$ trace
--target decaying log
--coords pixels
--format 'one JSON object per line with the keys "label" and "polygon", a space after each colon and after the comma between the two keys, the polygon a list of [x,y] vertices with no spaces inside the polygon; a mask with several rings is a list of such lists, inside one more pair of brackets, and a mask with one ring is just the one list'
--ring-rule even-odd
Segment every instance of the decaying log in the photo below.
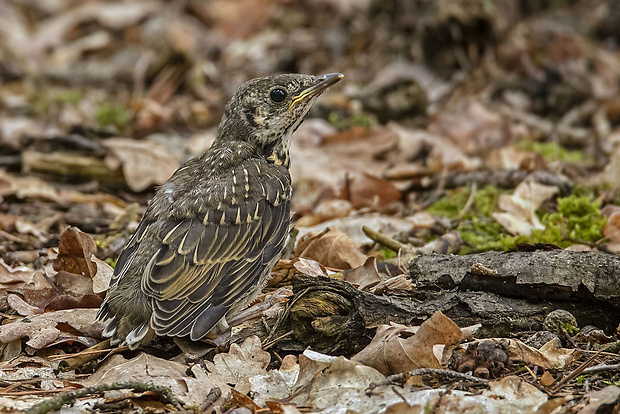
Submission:
{"label": "decaying log", "polygon": [[84,156],[75,153],[61,152],[46,153],[34,151],[24,151],[22,154],[22,168],[24,172],[33,172],[52,176],[56,178],[73,179],[78,179],[82,181],[93,180],[115,186],[125,186],[125,181],[121,168],[111,170],[102,159]]}
{"label": "decaying log", "polygon": [[574,314],[580,326],[590,324],[611,332],[619,325],[620,317],[620,257],[600,253],[554,250],[529,252],[490,252],[461,256],[431,254],[418,257],[410,262],[411,277],[415,285],[415,292],[409,295],[380,295],[360,290],[347,282],[333,278],[298,275],[293,276],[293,296],[289,299],[286,311],[277,324],[275,320],[258,321],[235,334],[233,340],[237,342],[252,334],[257,334],[264,340],[268,335],[270,340],[287,335],[273,347],[284,352],[302,350],[309,346],[318,351],[350,356],[370,342],[376,327],[393,322],[408,325],[419,325],[439,309],[462,327],[480,323],[483,328],[477,333],[477,337],[503,337],[518,331],[541,330],[544,318],[554,309],[565,309]]}
{"label": "decaying log", "polygon": [[572,312],[577,318],[580,325],[591,324],[607,330],[615,329],[620,321],[620,257],[596,252],[578,252],[563,250],[528,252],[488,252],[463,256],[431,255],[421,256],[411,261],[409,268],[411,277],[419,291],[431,291],[439,289],[452,289],[487,292],[511,298],[523,298],[533,302],[553,304],[554,308],[562,308]]}

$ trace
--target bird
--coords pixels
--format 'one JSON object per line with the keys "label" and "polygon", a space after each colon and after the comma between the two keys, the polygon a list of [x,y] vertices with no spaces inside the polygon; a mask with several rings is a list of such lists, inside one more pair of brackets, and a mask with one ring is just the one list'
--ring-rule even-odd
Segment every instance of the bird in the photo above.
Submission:
{"label": "bird", "polygon": [[249,306],[267,284],[273,267],[280,257],[290,230],[292,186],[289,170],[291,136],[300,125],[319,95],[344,77],[339,72],[322,75],[282,74],[248,80],[238,88],[226,106],[214,142],[208,150],[180,166],[167,181],[157,189],[135,231],[119,255],[107,294],[98,311],[97,320],[104,322],[103,336],[109,338],[112,345],[127,346],[131,349],[146,345],[158,336],[185,338],[195,341],[205,338],[211,331],[227,330],[226,316]]}

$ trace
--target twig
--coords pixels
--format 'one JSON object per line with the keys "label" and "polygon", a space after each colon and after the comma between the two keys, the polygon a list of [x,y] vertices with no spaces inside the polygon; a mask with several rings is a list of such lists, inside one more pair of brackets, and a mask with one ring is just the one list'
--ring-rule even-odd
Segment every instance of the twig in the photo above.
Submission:
{"label": "twig", "polygon": [[215,387],[210,390],[205,399],[200,405],[198,408],[198,412],[204,412],[212,405],[221,397],[222,393],[221,389],[217,387]]}
{"label": "twig", "polygon": [[595,373],[608,371],[619,370],[620,368],[620,364],[613,364],[611,365],[601,364],[599,365],[587,368],[586,367],[583,371],[584,374],[591,373]]}
{"label": "twig", "polygon": [[477,182],[474,181],[471,186],[471,190],[468,199],[463,207],[459,213],[458,217],[461,218],[468,212],[472,205],[477,191]]}
{"label": "twig", "polygon": [[603,348],[600,350],[585,361],[578,367],[566,376],[559,382],[552,386],[549,392],[553,394],[566,384],[581,374],[599,355],[602,351],[607,348]]}
{"label": "twig", "polygon": [[[99,355],[107,352],[114,353],[120,352],[129,348],[127,347],[123,347],[110,349],[110,340],[108,339],[87,349],[61,361],[58,368],[62,371],[67,371],[80,366],[91,360],[96,359]],[[61,359],[60,357],[55,359]]]}
{"label": "twig", "polygon": [[264,343],[262,347],[263,347],[263,350],[266,350],[270,348],[282,340],[292,335],[293,335],[294,331],[292,330],[291,330],[271,340],[267,343]]}
{"label": "twig", "polygon": [[479,378],[471,375],[450,370],[442,369],[423,368],[421,369],[417,369],[402,373],[389,376],[379,383],[371,383],[366,391],[367,393],[382,385],[391,385],[404,383],[409,377],[416,376],[427,375],[440,376],[460,379],[477,383],[477,384],[486,385],[490,382],[485,379]]}
{"label": "twig", "polygon": [[408,249],[406,245],[385,235],[368,227],[362,225],[362,229],[365,235],[374,241],[396,252],[402,249],[404,250]]}
{"label": "twig", "polygon": [[154,392],[163,396],[178,410],[182,410],[184,405],[175,397],[170,389],[166,387],[136,382],[125,382],[123,383],[101,384],[97,386],[88,387],[75,391],[63,393],[35,405],[26,411],[26,414],[45,414],[49,412],[61,409],[63,405],[73,403],[79,398],[106,391],[114,390],[131,389],[137,392]]}

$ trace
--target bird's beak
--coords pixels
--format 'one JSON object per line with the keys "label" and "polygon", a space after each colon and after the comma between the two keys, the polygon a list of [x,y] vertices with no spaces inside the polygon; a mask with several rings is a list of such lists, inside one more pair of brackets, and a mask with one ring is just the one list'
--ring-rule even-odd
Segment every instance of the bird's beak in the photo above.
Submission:
{"label": "bird's beak", "polygon": [[319,95],[323,92],[329,87],[341,80],[345,76],[340,73],[331,73],[323,75],[316,77],[319,81],[318,83],[310,87],[305,89],[292,99],[288,107],[290,109],[297,104],[308,100],[315,96]]}

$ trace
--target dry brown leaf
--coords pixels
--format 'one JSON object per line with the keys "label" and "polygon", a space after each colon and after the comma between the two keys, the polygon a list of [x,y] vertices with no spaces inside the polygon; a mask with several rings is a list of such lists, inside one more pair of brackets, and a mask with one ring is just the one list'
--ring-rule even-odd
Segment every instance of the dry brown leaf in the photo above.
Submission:
{"label": "dry brown leaf", "polygon": [[[199,406],[213,386],[220,386],[220,384],[215,384],[207,378],[204,369],[196,370],[196,377],[186,375],[188,368],[184,365],[144,353],[140,353],[136,358],[126,359],[120,355],[113,355],[92,375],[82,383],[86,386],[95,386],[101,384],[132,381],[145,382],[170,388],[175,396],[184,403],[193,406]],[[224,382],[221,386],[226,386]]]}
{"label": "dry brown leaf", "polygon": [[539,366],[544,369],[554,369],[561,370],[579,358],[582,354],[581,350],[573,349],[558,348],[558,339],[554,338],[543,346],[538,350],[528,346],[519,340],[509,339],[499,339],[500,343],[508,350],[510,359],[514,361],[522,361],[529,366]]}
{"label": "dry brown leaf", "polygon": [[366,173],[352,175],[348,181],[346,188],[346,198],[350,201],[354,208],[358,209],[364,207],[380,207],[400,200],[402,195],[400,191],[395,187],[393,183],[377,176]]}
{"label": "dry brown leaf", "polygon": [[90,278],[95,277],[97,270],[97,265],[89,259],[97,250],[96,244],[92,237],[75,227],[69,227],[60,234],[58,257],[54,260],[53,265],[54,270],[67,272],[86,276]]}
{"label": "dry brown leaf", "polygon": [[620,212],[616,211],[611,214],[608,218],[607,222],[604,227],[603,232],[604,236],[608,238],[609,242],[604,246],[610,251],[616,254],[620,253]]}
{"label": "dry brown leaf", "polygon": [[438,350],[437,345],[449,346],[458,342],[461,338],[461,330],[452,320],[438,311],[416,329],[395,323],[380,326],[370,344],[351,359],[375,368],[385,375],[389,375],[419,368],[441,368],[441,362],[443,351],[438,355],[436,354]]}
{"label": "dry brown leaf", "polygon": [[62,205],[64,201],[60,196],[58,190],[51,184],[43,180],[36,177],[18,177],[10,174],[0,169],[0,201],[2,196],[13,195],[20,199],[35,199],[48,200]]}
{"label": "dry brown leaf", "polygon": [[360,251],[361,246],[352,240],[345,234],[336,227],[332,227],[325,232],[314,235],[307,235],[300,239],[296,248],[296,256],[301,257],[310,258],[316,260],[321,264],[329,268],[344,269],[349,269],[360,266],[365,262],[366,258]]}
{"label": "dry brown leaf", "polygon": [[428,128],[429,132],[448,138],[456,145],[467,153],[473,154],[487,151],[490,149],[502,146],[509,137],[503,120],[499,115],[490,111],[483,105],[479,102],[471,100],[460,108],[451,112],[446,111],[438,114]]}
{"label": "dry brown leaf", "polygon": [[522,182],[517,187],[512,195],[501,195],[498,202],[498,207],[505,212],[494,212],[493,217],[499,223],[509,232],[514,235],[530,235],[533,229],[543,230],[545,227],[538,218],[536,211],[544,201],[548,199],[558,192],[558,188],[556,187],[539,184],[535,182]]}
{"label": "dry brown leaf", "polygon": [[361,290],[368,290],[380,283],[382,279],[377,269],[377,263],[376,258],[371,256],[367,258],[363,265],[344,272],[343,275],[343,280],[347,281],[355,285]]}
{"label": "dry brown leaf", "polygon": [[58,329],[58,325],[62,323],[68,324],[74,329],[81,332],[86,336],[100,335],[102,326],[95,324],[95,317],[98,309],[70,309],[53,312],[49,312],[38,315],[34,315],[27,318],[0,326],[0,342],[7,343],[22,338],[29,338],[26,344],[35,349],[41,349],[55,342],[61,336],[61,330]]}
{"label": "dry brown leaf", "polygon": [[103,145],[110,151],[110,155],[106,157],[106,165],[112,169],[122,166],[124,176],[127,184],[130,189],[136,192],[142,191],[154,184],[162,184],[168,180],[172,174],[179,166],[179,161],[163,148],[151,142],[145,141],[137,141],[132,139],[122,138],[113,138],[105,141]]}
{"label": "dry brown leaf", "polygon": [[13,268],[4,262],[4,260],[0,258],[0,289],[19,288],[33,281],[35,270],[26,266],[20,266]]}

